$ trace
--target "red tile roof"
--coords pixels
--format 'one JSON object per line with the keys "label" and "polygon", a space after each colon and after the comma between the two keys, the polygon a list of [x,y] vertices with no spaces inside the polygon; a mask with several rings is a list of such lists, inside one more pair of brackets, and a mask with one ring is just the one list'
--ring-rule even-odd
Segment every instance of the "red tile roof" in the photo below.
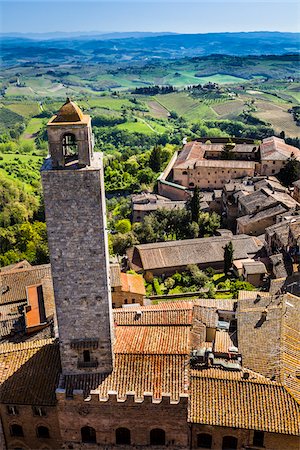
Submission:
{"label": "red tile roof", "polygon": [[207,371],[192,371],[190,381],[191,385],[189,418],[190,422],[234,428],[240,428],[295,435],[300,435],[300,407],[283,386],[258,376],[257,380],[250,379],[246,380],[241,379],[241,372],[228,372],[219,370],[214,377],[211,373],[213,369]]}
{"label": "red tile roof", "polygon": [[3,403],[38,405],[54,405],[56,402],[55,391],[58,381],[60,369],[59,349],[57,344],[51,339],[37,341],[31,341],[18,344],[4,344],[0,345],[0,401]]}
{"label": "red tile roof", "polygon": [[145,287],[144,280],[142,276],[137,274],[133,274],[121,273],[120,276],[122,288],[122,291],[127,292],[133,293],[134,294],[145,295],[146,293]]}
{"label": "red tile roof", "polygon": [[[134,308],[130,306],[130,309],[121,308],[113,310],[114,321],[116,325],[128,325],[132,326],[145,325],[192,325],[192,314],[193,302],[173,302],[171,303],[159,303],[161,304]],[[170,308],[172,304],[174,308]]]}
{"label": "red tile roof", "polygon": [[116,340],[114,350],[115,354],[119,353],[126,354],[134,353],[135,354],[189,354],[189,326],[134,326],[118,326],[115,328]]}

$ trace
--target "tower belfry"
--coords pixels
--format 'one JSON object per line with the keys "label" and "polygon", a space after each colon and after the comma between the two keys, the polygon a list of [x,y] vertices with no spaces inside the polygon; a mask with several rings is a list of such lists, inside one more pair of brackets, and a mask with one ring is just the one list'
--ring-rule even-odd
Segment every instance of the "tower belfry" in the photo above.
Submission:
{"label": "tower belfry", "polygon": [[102,157],[100,153],[93,153],[93,139],[90,116],[84,114],[75,103],[68,99],[55,116],[47,123],[50,158],[46,159],[42,168],[42,176],[49,247],[54,289],[59,335],[62,369],[64,374],[97,373],[106,373],[112,371],[113,355],[112,349],[113,337],[107,237],[106,232],[106,220],[104,182]]}

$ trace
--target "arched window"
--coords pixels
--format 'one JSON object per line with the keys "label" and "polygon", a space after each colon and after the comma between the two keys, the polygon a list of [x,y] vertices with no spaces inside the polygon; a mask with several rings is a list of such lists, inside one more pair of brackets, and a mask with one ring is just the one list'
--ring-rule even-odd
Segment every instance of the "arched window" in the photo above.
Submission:
{"label": "arched window", "polygon": [[12,424],[10,429],[11,433],[11,436],[18,437],[23,437],[24,435],[22,426],[17,424]]}
{"label": "arched window", "polygon": [[202,448],[211,449],[212,445],[212,437],[210,434],[202,433],[197,435],[197,447]]}
{"label": "arched window", "polygon": [[150,432],[150,445],[165,445],[165,431],[161,429],[157,428],[156,429],[152,429]]}
{"label": "arched window", "polygon": [[91,360],[90,355],[90,351],[88,350],[84,350],[83,353],[83,361],[86,362],[90,362]]}
{"label": "arched window", "polygon": [[183,175],[187,175],[187,171],[183,171],[182,173]]}
{"label": "arched window", "polygon": [[121,428],[123,427],[116,429],[116,444],[119,445],[130,445],[131,443],[131,437],[130,430],[126,428]]}
{"label": "arched window", "polygon": [[223,436],[222,449],[223,450],[235,450],[237,449],[237,445],[238,441],[236,437],[230,436],[225,436],[224,438]]}
{"label": "arched window", "polygon": [[71,157],[78,154],[78,148],[76,140],[75,135],[71,133],[65,133],[62,140],[62,145],[63,155],[66,157]]}
{"label": "arched window", "polygon": [[194,183],[192,182],[190,182],[189,185],[190,187],[194,187]]}
{"label": "arched window", "polygon": [[48,438],[50,437],[49,430],[47,427],[43,426],[38,426],[37,429],[37,437],[42,438]]}
{"label": "arched window", "polygon": [[81,428],[81,438],[83,443],[96,443],[96,432],[94,428],[88,426],[84,426],[86,427]]}

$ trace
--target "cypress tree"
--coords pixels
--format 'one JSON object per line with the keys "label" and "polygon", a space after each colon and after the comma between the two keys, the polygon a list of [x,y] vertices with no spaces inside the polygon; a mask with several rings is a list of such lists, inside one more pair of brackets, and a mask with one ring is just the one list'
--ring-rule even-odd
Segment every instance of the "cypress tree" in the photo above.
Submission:
{"label": "cypress tree", "polygon": [[224,271],[225,275],[228,273],[232,266],[233,262],[233,251],[234,253],[232,241],[229,242],[229,243],[225,245],[224,250]]}

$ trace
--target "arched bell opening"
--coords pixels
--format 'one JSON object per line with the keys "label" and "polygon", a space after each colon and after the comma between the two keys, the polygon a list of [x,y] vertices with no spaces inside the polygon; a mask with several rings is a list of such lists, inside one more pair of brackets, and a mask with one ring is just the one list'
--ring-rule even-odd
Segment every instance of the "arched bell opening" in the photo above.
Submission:
{"label": "arched bell opening", "polygon": [[66,162],[78,158],[78,146],[75,135],[72,133],[67,133],[63,135],[62,142],[62,150],[65,161]]}

